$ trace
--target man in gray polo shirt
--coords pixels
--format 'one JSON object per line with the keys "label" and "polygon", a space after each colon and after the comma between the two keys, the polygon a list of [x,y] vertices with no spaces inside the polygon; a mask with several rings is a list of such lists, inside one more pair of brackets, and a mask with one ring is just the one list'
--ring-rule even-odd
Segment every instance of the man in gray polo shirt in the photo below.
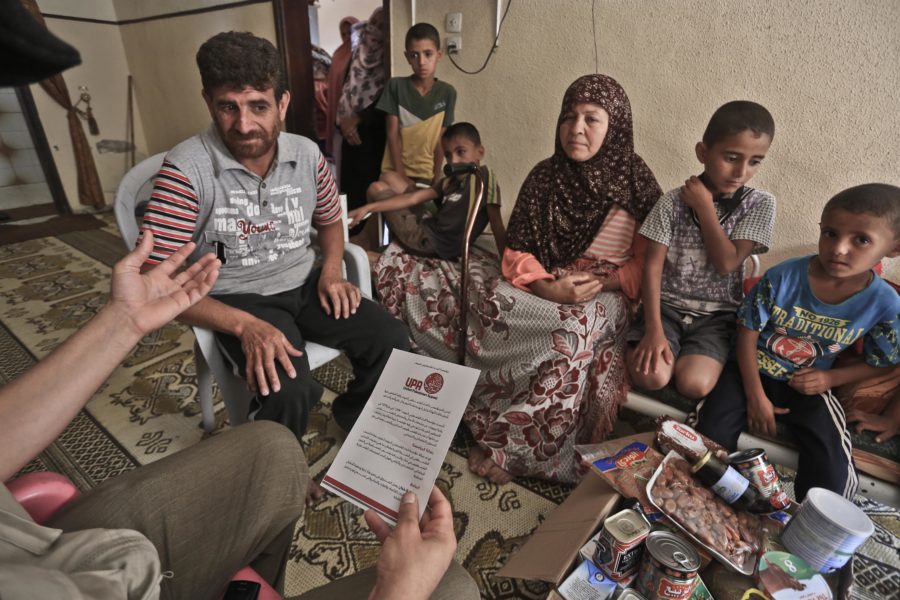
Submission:
{"label": "man in gray polo shirt", "polygon": [[[272,43],[247,33],[230,32],[218,34],[203,44],[197,54],[205,99],[214,123],[207,130],[175,147],[167,155],[155,183],[142,227],[154,233],[155,247],[147,265],[159,263],[189,240],[198,244],[191,260],[213,251],[222,262],[219,279],[209,296],[183,314],[182,321],[214,329],[223,348],[257,393],[256,419],[275,420],[289,427],[299,437],[306,431],[309,411],[321,396],[322,388],[311,376],[308,361],[300,350],[306,340],[342,349],[353,363],[355,379],[333,404],[334,419],[346,431],[353,425],[368,398],[393,348],[410,349],[405,326],[373,302],[362,298],[360,290],[342,278],[343,230],[337,186],[321,153],[312,140],[280,131],[291,95],[284,89],[280,58]],[[314,253],[309,244],[310,225],[318,230],[322,259],[322,268],[313,269]]]}

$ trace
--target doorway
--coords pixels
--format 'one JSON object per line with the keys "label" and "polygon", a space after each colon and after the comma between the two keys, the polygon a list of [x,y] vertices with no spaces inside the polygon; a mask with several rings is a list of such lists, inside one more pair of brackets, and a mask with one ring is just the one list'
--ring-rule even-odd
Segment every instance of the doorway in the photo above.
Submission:
{"label": "doorway", "polygon": [[39,121],[29,87],[0,88],[0,222],[10,222],[71,213],[68,205],[44,133]]}
{"label": "doorway", "polygon": [[[311,12],[308,0],[272,0],[278,45],[281,50],[286,69],[287,86],[292,98],[286,119],[286,130],[316,140],[314,79],[312,55]],[[334,22],[329,25],[334,39],[325,43],[332,46],[339,37],[339,31],[333,14],[358,12],[360,5],[366,8],[365,14],[357,16],[362,19],[367,18],[375,6],[382,5],[385,16],[385,39],[390,40],[389,0],[366,0],[362,2],[343,0],[331,8],[325,20]],[[387,77],[390,78],[390,53],[386,51],[384,59]],[[315,27],[320,29],[320,23],[316,22]],[[318,11],[312,11],[316,16],[318,21]],[[321,35],[319,42],[327,36]]]}

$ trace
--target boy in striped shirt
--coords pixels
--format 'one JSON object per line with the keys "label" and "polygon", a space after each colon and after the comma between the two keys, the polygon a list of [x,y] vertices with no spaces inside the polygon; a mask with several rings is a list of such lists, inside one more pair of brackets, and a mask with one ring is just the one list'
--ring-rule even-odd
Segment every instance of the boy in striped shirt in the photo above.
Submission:
{"label": "boy in striped shirt", "polygon": [[769,112],[759,104],[747,101],[732,101],[716,110],[695,149],[697,158],[704,166],[704,172],[687,180],[684,185],[663,195],[642,225],[639,233],[648,240],[642,284],[642,313],[627,335],[630,347],[626,356],[630,376],[637,387],[654,390],[664,387],[674,377],[677,391],[693,400],[705,397],[717,382],[730,351],[735,329],[736,310],[742,300],[743,264],[748,255],[767,252],[770,243],[775,217],[775,198],[767,192],[751,188],[746,185],[757,172],[774,136],[774,122]]}

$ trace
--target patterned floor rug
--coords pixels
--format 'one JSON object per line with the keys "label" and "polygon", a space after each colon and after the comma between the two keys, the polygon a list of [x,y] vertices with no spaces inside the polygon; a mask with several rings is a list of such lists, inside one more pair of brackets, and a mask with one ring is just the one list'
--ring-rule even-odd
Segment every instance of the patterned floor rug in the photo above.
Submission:
{"label": "patterned floor rug", "polygon": [[[174,323],[144,339],[55,443],[25,469],[64,471],[84,490],[122,472],[154,461],[200,441],[206,436],[201,429],[190,331]],[[125,251],[109,218],[103,228],[0,246],[0,384],[10,380],[46,354],[91,317],[101,305],[108,289],[109,268]],[[502,488],[472,475],[466,467],[465,438],[459,434],[445,460],[437,483],[454,506],[454,521],[459,542],[457,558],[476,580],[485,599],[544,598],[548,590],[544,584],[495,578],[495,572],[569,492],[570,487],[520,478]],[[364,524],[360,510],[331,497],[309,510],[296,532],[288,567],[287,594],[299,593],[374,564],[379,546]],[[900,597],[900,516],[896,510],[859,499],[876,524],[876,533],[854,560],[858,595],[864,598]],[[310,420],[310,429],[303,441],[313,475],[319,479],[333,459],[344,436],[330,419],[330,401],[348,382],[349,372],[339,359],[313,373],[328,389]],[[221,405],[217,405],[218,427],[212,435],[228,426]]]}

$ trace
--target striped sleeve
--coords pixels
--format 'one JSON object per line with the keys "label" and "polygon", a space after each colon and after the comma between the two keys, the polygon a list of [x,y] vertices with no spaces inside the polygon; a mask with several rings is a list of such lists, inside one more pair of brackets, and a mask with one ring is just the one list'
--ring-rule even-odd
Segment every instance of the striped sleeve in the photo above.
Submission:
{"label": "striped sleeve", "polygon": [[636,225],[635,218],[617,204],[612,207],[591,244],[585,252],[586,256],[595,260],[604,260],[621,266],[633,256],[631,251]]}
{"label": "striped sleeve", "polygon": [[330,169],[323,155],[320,154],[316,173],[317,191],[317,201],[313,216],[313,224],[317,226],[329,225],[339,221],[342,215],[337,185]]}
{"label": "striped sleeve", "polygon": [[187,176],[172,163],[165,160],[154,181],[152,193],[143,219],[142,230],[152,231],[154,238],[154,249],[145,264],[154,265],[160,263],[186,243],[191,241],[195,230],[199,211],[199,204],[193,185]]}

